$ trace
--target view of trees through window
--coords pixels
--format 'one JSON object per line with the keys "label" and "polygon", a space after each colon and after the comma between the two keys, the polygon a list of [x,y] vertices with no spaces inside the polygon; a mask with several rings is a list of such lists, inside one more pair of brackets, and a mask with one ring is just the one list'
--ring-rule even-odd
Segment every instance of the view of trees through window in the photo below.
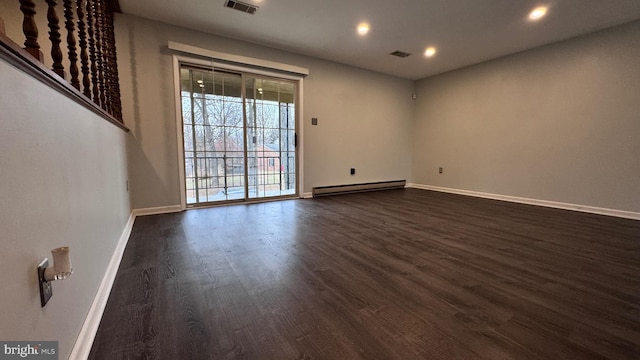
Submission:
{"label": "view of trees through window", "polygon": [[[186,68],[181,68],[185,176],[187,205],[216,201],[289,195],[296,193],[295,129],[295,84],[291,82],[259,78],[245,75]],[[242,89],[244,82],[244,100]]]}

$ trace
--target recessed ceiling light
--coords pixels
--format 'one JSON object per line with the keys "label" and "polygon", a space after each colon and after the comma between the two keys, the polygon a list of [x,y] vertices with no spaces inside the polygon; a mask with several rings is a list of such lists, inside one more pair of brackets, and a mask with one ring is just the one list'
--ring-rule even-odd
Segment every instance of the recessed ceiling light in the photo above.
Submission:
{"label": "recessed ceiling light", "polygon": [[203,82],[203,80],[197,80],[198,85],[199,84],[202,84]]}
{"label": "recessed ceiling light", "polygon": [[548,9],[546,6],[542,6],[534,9],[529,13],[529,19],[533,21],[534,21],[538,20],[542,18],[546,15]]}
{"label": "recessed ceiling light", "polygon": [[435,47],[428,47],[425,51],[424,55],[427,57],[433,57],[436,53],[437,51]]}
{"label": "recessed ceiling light", "polygon": [[369,32],[370,28],[369,24],[365,23],[360,23],[357,28],[357,30],[358,34],[363,36],[367,34]]}

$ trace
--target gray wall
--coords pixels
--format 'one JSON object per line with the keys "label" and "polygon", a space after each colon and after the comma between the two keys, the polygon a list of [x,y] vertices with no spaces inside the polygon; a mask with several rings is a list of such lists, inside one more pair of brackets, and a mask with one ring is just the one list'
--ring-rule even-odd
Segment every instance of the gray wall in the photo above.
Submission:
{"label": "gray wall", "polygon": [[[60,359],[66,359],[71,351],[130,213],[129,198],[126,189],[127,172],[125,142],[126,133],[4,61],[0,58],[0,108],[2,112],[0,126],[0,251],[2,258],[0,262],[0,340],[59,340]],[[35,267],[43,257],[51,258],[50,249],[61,246],[70,246],[74,273],[69,280],[53,282],[53,297],[45,308],[41,308]]]}
{"label": "gray wall", "polygon": [[[169,40],[212,50],[278,62],[308,68],[311,74],[304,81],[304,175],[305,183],[303,192],[310,192],[313,186],[400,179],[409,179],[411,164],[410,128],[413,111],[413,82],[312,58],[164,24],[127,15],[117,15],[116,20],[116,33],[125,122],[132,131],[129,153],[133,208],[143,208],[176,205],[180,202],[179,172],[175,112],[172,54],[166,47]],[[319,119],[319,126],[310,126],[311,116]],[[355,176],[348,175],[350,166],[358,169]]]}
{"label": "gray wall", "polygon": [[[505,195],[640,212],[640,21],[630,24],[503,58],[419,81],[416,86],[418,95],[413,135],[413,183]],[[441,166],[445,169],[441,176],[437,170]]]}
{"label": "gray wall", "polygon": [[[639,44],[639,22],[551,45],[415,82],[395,78],[338,64],[125,15],[116,17],[116,25],[125,119],[134,136],[130,138],[129,163],[132,180],[132,206],[136,208],[177,205],[180,196],[171,52],[167,48],[167,41],[171,40],[213,50],[285,63],[308,68],[311,74],[304,82],[304,193],[314,186],[406,178],[413,183],[631,211],[640,211],[640,188],[635,184],[640,175],[640,163],[634,154],[640,153],[638,114],[640,107],[636,94],[640,93]],[[310,126],[310,117],[319,117],[319,126]],[[354,178],[347,173],[350,166],[358,169]],[[410,96],[415,90],[419,96],[415,103]],[[438,166],[444,167],[444,174],[437,175]]]}

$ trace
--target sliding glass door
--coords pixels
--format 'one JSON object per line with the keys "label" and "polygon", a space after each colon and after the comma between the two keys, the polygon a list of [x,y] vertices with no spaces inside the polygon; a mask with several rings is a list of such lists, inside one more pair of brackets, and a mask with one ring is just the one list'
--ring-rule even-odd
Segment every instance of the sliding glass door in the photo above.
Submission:
{"label": "sliding glass door", "polygon": [[245,97],[247,140],[247,150],[249,197],[256,198],[289,195],[294,195],[296,191],[296,162],[295,105],[294,100],[295,88],[293,83],[276,80],[269,80],[246,76],[245,81]]}
{"label": "sliding glass door", "polygon": [[236,201],[297,195],[296,176],[296,83],[287,80],[267,78],[246,74],[181,66],[181,94],[185,175],[185,195],[187,206],[193,206],[224,201]]}

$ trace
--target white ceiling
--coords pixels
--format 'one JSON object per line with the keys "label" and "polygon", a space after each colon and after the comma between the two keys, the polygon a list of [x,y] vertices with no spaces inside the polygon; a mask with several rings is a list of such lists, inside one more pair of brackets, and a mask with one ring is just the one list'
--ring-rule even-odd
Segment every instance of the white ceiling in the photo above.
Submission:
{"label": "white ceiling", "polygon": [[[640,0],[389,0],[244,0],[260,7],[254,16],[224,7],[225,0],[119,0],[122,12],[189,28],[312,56],[409,79],[419,79],[524,50],[616,25],[640,19]],[[527,21],[528,13],[538,5],[549,5],[548,15],[539,22]],[[366,37],[356,35],[356,26],[363,21],[369,22],[372,30]],[[428,59],[422,55],[427,46],[437,46],[438,53],[435,57]],[[387,54],[396,50],[412,53],[410,57],[401,59]]]}

